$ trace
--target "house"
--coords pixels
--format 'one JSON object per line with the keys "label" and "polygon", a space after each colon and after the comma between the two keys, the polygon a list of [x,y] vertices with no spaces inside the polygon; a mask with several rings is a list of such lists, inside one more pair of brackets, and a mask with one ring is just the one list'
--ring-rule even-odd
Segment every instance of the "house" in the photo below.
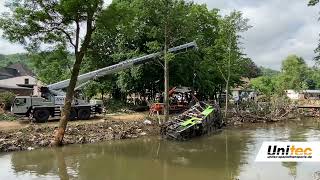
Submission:
{"label": "house", "polygon": [[38,91],[38,87],[41,83],[36,79],[33,72],[29,69],[28,69],[26,65],[21,63],[16,63],[8,66],[9,67],[0,68],[0,92],[7,91],[13,92],[14,93],[18,95],[35,95],[39,94]]}
{"label": "house", "polygon": [[302,100],[307,99],[312,100],[310,99],[315,100],[319,100],[320,98],[320,90],[303,90],[299,91],[291,90],[286,90],[287,97],[292,100]]}
{"label": "house", "polygon": [[251,89],[250,88],[250,79],[248,78],[244,78],[245,77],[241,78],[242,84],[235,87],[230,89],[232,95],[233,101],[240,101],[255,100],[257,96],[257,92],[255,90]]}
{"label": "house", "polygon": [[239,101],[240,99],[240,101],[244,100],[245,101],[249,100],[253,100],[257,97],[257,93],[254,90],[246,88],[238,87],[236,88],[232,88],[231,91],[232,97],[234,101]]}
{"label": "house", "polygon": [[0,80],[4,79],[8,79],[14,77],[19,76],[19,74],[17,70],[15,69],[4,67],[5,68],[1,68],[0,71]]}

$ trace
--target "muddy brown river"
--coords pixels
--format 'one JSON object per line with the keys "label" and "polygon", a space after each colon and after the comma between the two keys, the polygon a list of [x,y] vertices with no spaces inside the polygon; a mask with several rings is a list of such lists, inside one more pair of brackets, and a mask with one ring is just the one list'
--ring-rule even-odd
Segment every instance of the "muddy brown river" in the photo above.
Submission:
{"label": "muddy brown river", "polygon": [[296,121],[278,124],[260,125],[226,129],[218,134],[195,139],[187,142],[177,142],[162,140],[157,137],[136,139],[134,140],[114,141],[105,143],[85,145],[72,145],[61,148],[51,149],[44,149],[25,152],[17,152],[5,154],[0,154],[0,180],[23,179],[86,179],[94,180],[98,179],[111,180],[234,180],[238,179],[243,180],[293,180],[303,180],[316,179],[318,173],[320,176],[320,163],[258,163],[254,161],[257,153],[263,141],[320,141],[320,125],[314,120],[305,120],[303,121]]}

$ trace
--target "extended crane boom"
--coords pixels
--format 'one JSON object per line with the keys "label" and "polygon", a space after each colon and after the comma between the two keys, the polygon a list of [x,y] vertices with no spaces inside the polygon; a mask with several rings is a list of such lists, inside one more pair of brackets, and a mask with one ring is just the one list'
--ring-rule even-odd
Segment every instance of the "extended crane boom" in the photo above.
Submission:
{"label": "extended crane boom", "polygon": [[[32,116],[38,122],[45,122],[51,117],[56,117],[61,116],[61,110],[63,106],[65,99],[65,93],[61,90],[68,87],[70,79],[49,85],[46,87],[41,87],[41,97],[31,96],[17,96],[15,99],[11,109],[14,114],[21,115],[28,117]],[[90,80],[120,71],[121,70],[129,68],[135,65],[145,63],[152,60],[154,58],[162,55],[162,52],[159,52],[137,58],[130,59],[111,66],[87,73],[78,76],[78,85],[82,84],[75,89],[85,86]],[[75,98],[72,107],[69,118],[72,119],[89,119],[92,114],[101,113],[103,108],[103,104],[101,100],[91,100],[90,103],[80,99]],[[168,51],[174,53],[184,50],[192,49],[197,47],[196,42],[192,42],[186,44],[169,49]]]}
{"label": "extended crane boom", "polygon": [[[159,52],[155,53],[136,58],[130,59],[111,66],[106,67],[101,69],[86,73],[78,76],[78,80],[77,78],[78,83],[84,83],[96,78],[100,77],[117,72],[130,67],[136,65],[148,62],[157,57],[161,56],[163,52]],[[172,48],[168,49],[168,52],[175,53],[184,50],[192,49],[196,49],[198,47],[197,46],[196,42],[192,42],[185,44]],[[71,79],[69,79],[49,85],[47,87],[50,91],[59,90],[63,89],[69,86],[70,80]]]}

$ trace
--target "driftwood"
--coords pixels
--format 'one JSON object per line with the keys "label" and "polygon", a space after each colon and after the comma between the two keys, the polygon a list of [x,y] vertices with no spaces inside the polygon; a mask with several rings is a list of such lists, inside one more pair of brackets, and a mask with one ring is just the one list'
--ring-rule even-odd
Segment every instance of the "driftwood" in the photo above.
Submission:
{"label": "driftwood", "polygon": [[294,113],[297,109],[298,108],[289,104],[282,103],[281,105],[276,105],[269,103],[263,103],[265,104],[254,102],[245,102],[245,103],[235,106],[232,111],[228,113],[229,124],[240,124],[245,122],[256,123],[276,122],[281,120],[288,119],[290,114]]}

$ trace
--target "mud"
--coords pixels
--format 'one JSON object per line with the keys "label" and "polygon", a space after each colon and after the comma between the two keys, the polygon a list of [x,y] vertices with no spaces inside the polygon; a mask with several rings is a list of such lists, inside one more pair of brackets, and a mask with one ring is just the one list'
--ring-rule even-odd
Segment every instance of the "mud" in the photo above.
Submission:
{"label": "mud", "polygon": [[[64,145],[73,144],[78,144],[95,143],[105,141],[120,139],[124,139],[137,138],[143,136],[159,135],[159,128],[155,122],[151,121],[146,122],[141,120],[135,121],[124,121],[106,120],[102,120],[95,123],[88,124],[90,123],[79,124],[73,123],[68,124],[65,136],[63,141]],[[20,151],[25,150],[31,150],[35,149],[49,146],[53,137],[54,132],[57,128],[56,126],[46,125],[31,124],[26,127],[18,129],[0,130],[0,152]]]}

